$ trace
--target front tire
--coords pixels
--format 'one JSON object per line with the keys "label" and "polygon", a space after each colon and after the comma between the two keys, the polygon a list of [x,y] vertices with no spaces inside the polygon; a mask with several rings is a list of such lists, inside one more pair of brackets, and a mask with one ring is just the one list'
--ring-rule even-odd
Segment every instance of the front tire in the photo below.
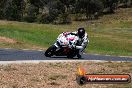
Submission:
{"label": "front tire", "polygon": [[53,56],[54,53],[56,49],[56,46],[53,45],[47,49],[45,53],[46,58],[47,57],[49,57]]}

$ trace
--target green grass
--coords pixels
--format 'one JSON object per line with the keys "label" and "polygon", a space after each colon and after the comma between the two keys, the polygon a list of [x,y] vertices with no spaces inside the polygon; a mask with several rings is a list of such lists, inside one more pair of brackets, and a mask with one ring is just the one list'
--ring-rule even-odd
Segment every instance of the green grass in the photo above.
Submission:
{"label": "green grass", "polygon": [[50,27],[50,26],[48,27],[44,26],[40,27],[42,26],[37,27],[37,24],[34,28],[33,26],[36,24],[31,24],[19,23],[15,22],[14,25],[7,24],[3,26],[4,25],[0,26],[0,35],[3,36],[4,36],[15,39],[23,43],[28,44],[32,44],[38,46],[47,47],[55,42],[55,40],[58,35],[59,31],[62,32],[59,30],[55,30]]}
{"label": "green grass", "polygon": [[[91,21],[73,22],[72,24],[68,25],[61,25],[43,24],[28,23],[20,22],[4,21],[0,21],[0,36],[5,36],[16,40],[20,43],[16,44],[2,43],[0,43],[0,47],[4,47],[23,48],[32,48],[32,46],[38,46],[43,48],[47,48],[55,42],[57,37],[61,32],[66,31],[75,31],[78,27],[82,26],[86,28],[87,33],[89,34],[89,38],[90,42],[87,48],[86,47],[86,52],[89,53],[107,54],[112,55],[113,55],[132,56],[132,20],[125,19],[124,17],[123,21],[119,16],[119,14],[118,13],[116,18],[116,14],[112,15],[108,15],[103,17],[99,20]],[[131,15],[130,17],[129,15],[129,19],[132,19]],[[119,19],[117,18],[118,16],[119,18]]]}

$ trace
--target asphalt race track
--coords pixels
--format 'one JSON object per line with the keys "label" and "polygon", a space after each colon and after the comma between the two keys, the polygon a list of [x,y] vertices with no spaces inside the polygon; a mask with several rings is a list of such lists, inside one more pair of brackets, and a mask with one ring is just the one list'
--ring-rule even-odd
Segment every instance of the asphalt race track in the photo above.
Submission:
{"label": "asphalt race track", "polygon": [[[29,60],[75,60],[78,58],[71,59],[67,59],[69,58],[64,57],[60,56],[62,57],[57,56],[56,58],[56,56],[49,58],[50,57],[45,57],[44,55],[44,51],[29,50],[25,50],[9,49],[0,49],[0,61],[14,61]],[[107,61],[127,61],[132,62],[132,58],[128,57],[123,57],[109,56],[97,55],[85,54],[81,56],[84,58],[80,60],[92,60]]]}

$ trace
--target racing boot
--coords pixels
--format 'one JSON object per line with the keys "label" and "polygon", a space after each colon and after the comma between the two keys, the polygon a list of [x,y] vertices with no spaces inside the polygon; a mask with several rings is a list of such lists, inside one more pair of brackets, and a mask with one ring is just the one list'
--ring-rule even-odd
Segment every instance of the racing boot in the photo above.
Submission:
{"label": "racing boot", "polygon": [[77,50],[77,55],[78,59],[81,59],[82,57],[79,52],[79,50]]}
{"label": "racing boot", "polygon": [[78,59],[81,59],[83,57],[79,54],[77,54]]}

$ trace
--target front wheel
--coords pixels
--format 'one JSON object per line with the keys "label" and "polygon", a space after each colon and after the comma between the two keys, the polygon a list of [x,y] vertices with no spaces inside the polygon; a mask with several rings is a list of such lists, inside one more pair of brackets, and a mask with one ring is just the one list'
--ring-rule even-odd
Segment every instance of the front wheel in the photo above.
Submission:
{"label": "front wheel", "polygon": [[47,57],[49,57],[53,56],[54,52],[55,52],[56,46],[53,45],[47,49],[45,53],[46,58]]}

